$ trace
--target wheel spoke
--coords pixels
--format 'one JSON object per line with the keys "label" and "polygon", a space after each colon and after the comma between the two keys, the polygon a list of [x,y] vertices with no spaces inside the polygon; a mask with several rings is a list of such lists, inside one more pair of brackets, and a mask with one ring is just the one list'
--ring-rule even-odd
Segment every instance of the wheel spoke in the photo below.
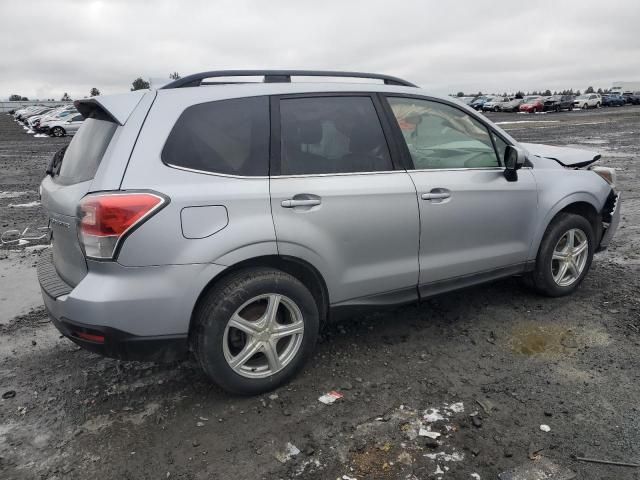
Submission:
{"label": "wheel spoke", "polygon": [[568,270],[570,270],[574,278],[577,278],[579,275],[579,269],[575,262],[575,261],[572,257],[567,263]]}
{"label": "wheel spoke", "polygon": [[576,256],[580,254],[587,249],[588,245],[589,244],[585,241],[581,243],[576,247],[575,247],[573,251],[573,255]]}
{"label": "wheel spoke", "polygon": [[268,364],[273,373],[274,373],[282,368],[282,364],[279,357],[276,346],[276,340],[270,340],[264,343],[263,352],[267,359]]}
{"label": "wheel spoke", "polygon": [[290,324],[279,324],[272,334],[272,338],[278,339],[298,334],[302,334],[304,330],[304,323],[301,321],[297,321]]}
{"label": "wheel spoke", "polygon": [[553,260],[557,260],[561,262],[565,262],[568,257],[568,255],[566,252],[562,252],[554,251],[553,254],[552,258]]}
{"label": "wheel spoke", "polygon": [[281,295],[273,294],[268,297],[268,302],[266,310],[261,319],[261,323],[266,327],[276,324],[276,318],[278,310],[280,303]]}
{"label": "wheel spoke", "polygon": [[232,369],[237,369],[241,367],[249,360],[259,351],[261,344],[255,340],[251,340],[245,344],[244,348],[239,353],[228,362]]}
{"label": "wheel spoke", "polygon": [[574,248],[575,234],[574,230],[572,229],[567,232],[567,246],[569,251]]}
{"label": "wheel spoke", "polygon": [[568,268],[568,261],[565,261],[560,263],[560,267],[558,272],[556,276],[555,275],[556,281],[557,283],[561,283],[565,276]]}
{"label": "wheel spoke", "polygon": [[228,326],[235,328],[242,331],[250,336],[254,336],[258,331],[257,327],[254,322],[249,321],[243,318],[237,313],[233,315],[233,316],[229,322]]}

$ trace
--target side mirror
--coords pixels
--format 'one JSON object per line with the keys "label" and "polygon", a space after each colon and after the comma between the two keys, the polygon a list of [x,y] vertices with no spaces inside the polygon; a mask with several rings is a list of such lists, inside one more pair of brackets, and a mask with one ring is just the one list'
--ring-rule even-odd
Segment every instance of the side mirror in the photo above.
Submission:
{"label": "side mirror", "polygon": [[504,155],[505,168],[504,175],[507,181],[518,181],[517,170],[519,169],[524,165],[526,157],[525,151],[519,147],[507,145]]}

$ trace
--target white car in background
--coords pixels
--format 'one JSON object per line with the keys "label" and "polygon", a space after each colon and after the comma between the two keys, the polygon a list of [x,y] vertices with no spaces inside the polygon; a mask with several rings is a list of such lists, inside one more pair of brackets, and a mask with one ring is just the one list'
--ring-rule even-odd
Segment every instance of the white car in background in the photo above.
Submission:
{"label": "white car in background", "polygon": [[482,111],[490,111],[499,112],[504,104],[512,100],[508,97],[497,96],[493,96],[488,98],[490,99],[482,105]]}
{"label": "white car in background", "polygon": [[45,123],[45,125],[40,125],[44,132],[52,136],[58,137],[62,137],[67,135],[71,136],[75,134],[83,123],[84,117],[80,114],[76,114],[70,118],[66,117],[52,120]]}
{"label": "white car in background", "polygon": [[584,109],[591,108],[600,108],[602,104],[602,98],[600,94],[591,93],[578,96],[574,101],[574,108]]}

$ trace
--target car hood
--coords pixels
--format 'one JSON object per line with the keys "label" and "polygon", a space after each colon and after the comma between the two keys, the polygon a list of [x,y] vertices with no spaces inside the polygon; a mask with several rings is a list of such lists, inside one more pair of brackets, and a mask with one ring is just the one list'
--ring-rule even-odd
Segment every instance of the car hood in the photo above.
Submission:
{"label": "car hood", "polygon": [[554,160],[563,166],[568,167],[580,168],[588,166],[601,158],[600,154],[593,151],[548,145],[527,143],[519,144],[531,154],[542,158],[546,158]]}

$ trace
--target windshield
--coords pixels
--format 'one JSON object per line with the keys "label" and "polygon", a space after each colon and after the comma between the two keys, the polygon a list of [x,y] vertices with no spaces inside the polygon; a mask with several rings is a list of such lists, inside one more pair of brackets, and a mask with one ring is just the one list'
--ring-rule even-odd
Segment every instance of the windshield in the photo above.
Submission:
{"label": "windshield", "polygon": [[87,118],[84,123],[69,145],[64,156],[60,170],[59,179],[59,183],[70,184],[77,183],[89,180],[93,178],[105,152],[117,128],[117,124],[110,121]]}
{"label": "windshield", "polygon": [[540,99],[542,97],[536,96],[528,96],[530,97],[525,97],[524,102],[527,103],[533,102]]}

